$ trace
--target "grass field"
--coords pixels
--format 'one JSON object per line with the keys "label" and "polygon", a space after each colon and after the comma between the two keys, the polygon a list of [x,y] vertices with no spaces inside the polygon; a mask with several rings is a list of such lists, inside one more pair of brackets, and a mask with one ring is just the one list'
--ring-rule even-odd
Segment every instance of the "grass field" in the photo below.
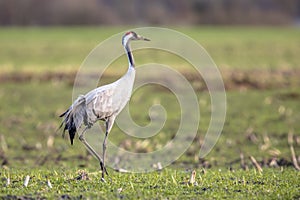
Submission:
{"label": "grass field", "polygon": [[[66,29],[62,28],[1,28],[0,37],[1,48],[0,53],[0,58],[1,70],[29,70],[33,71],[50,70],[76,70],[90,51],[103,40],[129,28],[107,28],[109,27],[98,28],[94,27],[90,28],[75,27]],[[299,29],[290,27],[282,28],[273,28],[229,27],[201,27],[197,28],[175,28],[179,31],[186,34],[200,43],[210,54],[218,66],[238,69],[269,68],[297,68],[299,65],[298,59],[299,45]],[[152,57],[151,53],[148,57]]]}
{"label": "grass field", "polygon": [[[227,116],[222,134],[213,150],[203,159],[199,159],[198,155],[210,118],[210,97],[208,92],[193,82],[199,101],[201,116],[198,133],[192,144],[181,157],[164,170],[144,174],[120,173],[109,169],[112,181],[108,179],[106,184],[101,182],[96,159],[90,156],[76,137],[74,146],[69,145],[68,138],[63,139],[56,130],[60,123],[59,114],[71,104],[74,74],[85,57],[100,41],[126,28],[72,27],[74,28],[0,28],[0,164],[0,195],[4,198],[28,197],[33,198],[81,198],[96,197],[105,199],[118,198],[133,199],[168,198],[239,199],[243,198],[272,199],[300,199],[300,172],[296,170],[292,159],[291,146],[294,150],[296,159],[300,164],[300,103],[299,60],[300,46],[299,29],[290,27],[282,28],[218,27],[176,28],[202,44],[212,57],[221,70],[227,90]],[[173,136],[180,118],[175,96],[166,90],[145,87],[133,95],[130,109],[137,124],[144,125],[149,122],[148,110],[153,103],[158,102],[166,109],[168,120],[160,133],[142,142],[125,134],[115,125],[109,139],[118,145],[135,152],[150,152],[166,144]],[[122,57],[115,64],[104,82],[117,79],[125,70],[126,57]],[[148,62],[147,55],[138,52],[135,56],[137,64]],[[196,170],[195,185],[188,183],[193,170]],[[180,69],[189,77],[192,72],[184,65],[180,65]],[[171,57],[165,56],[166,62],[177,65]],[[27,174],[30,178],[27,188],[23,185]],[[256,166],[250,157],[254,158],[262,169]],[[149,51],[149,57],[155,53]]]}

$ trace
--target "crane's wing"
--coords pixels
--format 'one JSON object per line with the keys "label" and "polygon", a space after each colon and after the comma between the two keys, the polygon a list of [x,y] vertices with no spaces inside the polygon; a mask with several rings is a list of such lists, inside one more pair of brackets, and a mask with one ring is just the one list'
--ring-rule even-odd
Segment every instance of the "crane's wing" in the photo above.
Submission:
{"label": "crane's wing", "polygon": [[106,119],[113,115],[119,108],[118,103],[114,102],[113,97],[114,99],[115,84],[110,84],[95,89],[84,95],[79,96],[66,112],[60,115],[60,117],[65,117],[60,127],[64,125],[63,136],[66,130],[68,130],[71,142],[73,145],[73,140],[77,131],[81,126],[83,124],[90,126],[98,120],[101,119]]}
{"label": "crane's wing", "polygon": [[101,87],[96,89],[91,93],[87,94],[87,106],[89,111],[91,110],[97,119],[104,119],[111,116],[114,112],[116,108],[114,106],[114,85],[109,84],[111,85],[106,85],[105,87]]}

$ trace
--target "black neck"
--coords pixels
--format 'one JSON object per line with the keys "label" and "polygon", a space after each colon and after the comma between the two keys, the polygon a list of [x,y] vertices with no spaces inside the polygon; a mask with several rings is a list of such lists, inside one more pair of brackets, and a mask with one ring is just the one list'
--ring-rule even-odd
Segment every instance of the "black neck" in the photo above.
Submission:
{"label": "black neck", "polygon": [[126,45],[125,49],[126,51],[129,63],[130,66],[135,67],[134,63],[134,59],[131,51],[129,45]]}

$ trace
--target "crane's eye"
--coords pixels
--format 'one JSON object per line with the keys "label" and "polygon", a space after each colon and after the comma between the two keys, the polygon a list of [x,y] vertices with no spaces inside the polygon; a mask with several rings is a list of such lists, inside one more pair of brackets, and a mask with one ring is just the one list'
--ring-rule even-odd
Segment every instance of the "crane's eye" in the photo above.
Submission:
{"label": "crane's eye", "polygon": [[138,37],[136,33],[135,32],[131,32],[136,39]]}

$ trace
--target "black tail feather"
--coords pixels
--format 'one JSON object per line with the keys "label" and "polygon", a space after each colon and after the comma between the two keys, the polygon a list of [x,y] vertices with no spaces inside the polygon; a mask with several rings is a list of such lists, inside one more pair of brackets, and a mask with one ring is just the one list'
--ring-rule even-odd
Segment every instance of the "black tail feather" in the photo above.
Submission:
{"label": "black tail feather", "polygon": [[80,128],[84,121],[87,117],[86,108],[86,100],[84,96],[79,96],[78,98],[65,112],[60,115],[60,117],[64,117],[64,119],[61,125],[61,128],[64,124],[63,137],[66,130],[68,131],[71,143],[71,145],[73,145],[73,141],[76,133],[78,128]]}
{"label": "black tail feather", "polygon": [[68,113],[70,109],[68,109],[58,117],[63,117],[64,116]]}
{"label": "black tail feather", "polygon": [[77,130],[75,125],[73,121],[73,118],[71,118],[70,122],[66,124],[65,128],[64,129],[64,130],[68,130],[70,139],[71,145],[73,145],[73,141]]}
{"label": "black tail feather", "polygon": [[62,123],[61,122],[60,129],[64,124],[63,137],[64,137],[66,129],[68,131],[71,144],[72,145],[73,145],[73,141],[75,137],[75,135],[77,131],[76,126],[74,122],[73,117],[70,117],[70,115],[68,113],[69,110],[67,110],[67,111],[60,115],[60,117],[64,117],[67,113],[67,116]]}

